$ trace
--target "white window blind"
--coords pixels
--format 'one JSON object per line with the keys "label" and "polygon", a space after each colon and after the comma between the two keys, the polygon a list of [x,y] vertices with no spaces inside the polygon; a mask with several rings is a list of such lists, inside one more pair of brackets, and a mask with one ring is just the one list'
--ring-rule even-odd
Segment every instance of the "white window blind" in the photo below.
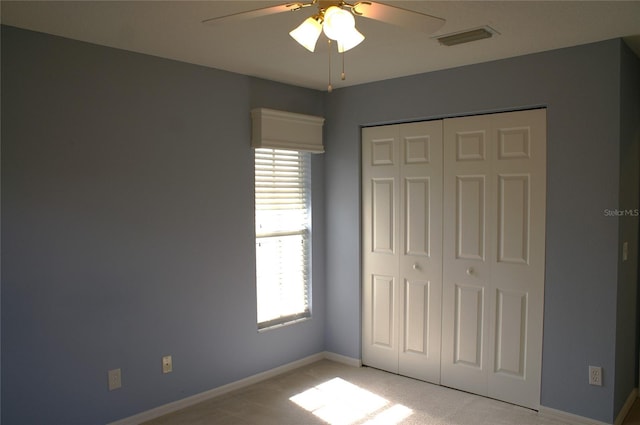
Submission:
{"label": "white window blind", "polygon": [[258,328],[262,329],[310,316],[310,229],[310,154],[305,152],[273,149],[255,149],[255,199],[257,298]]}

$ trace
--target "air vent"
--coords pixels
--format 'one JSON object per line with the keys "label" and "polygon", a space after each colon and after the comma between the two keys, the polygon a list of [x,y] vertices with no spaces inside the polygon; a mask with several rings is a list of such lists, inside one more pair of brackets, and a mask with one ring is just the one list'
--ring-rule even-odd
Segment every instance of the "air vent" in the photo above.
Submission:
{"label": "air vent", "polygon": [[495,34],[500,34],[495,30],[488,26],[484,26],[484,27],[461,31],[459,32],[441,35],[435,37],[439,42],[441,44],[447,46],[451,46],[470,42],[483,39],[490,38]]}

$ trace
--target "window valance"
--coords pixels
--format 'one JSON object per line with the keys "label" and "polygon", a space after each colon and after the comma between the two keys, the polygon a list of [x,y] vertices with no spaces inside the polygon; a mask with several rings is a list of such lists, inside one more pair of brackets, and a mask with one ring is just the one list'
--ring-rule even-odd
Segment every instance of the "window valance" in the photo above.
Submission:
{"label": "window valance", "polygon": [[253,148],[267,148],[302,151],[320,153],[324,153],[323,138],[323,128],[324,118],[322,117],[294,113],[264,108],[256,108],[251,111],[252,119],[252,137],[251,144]]}

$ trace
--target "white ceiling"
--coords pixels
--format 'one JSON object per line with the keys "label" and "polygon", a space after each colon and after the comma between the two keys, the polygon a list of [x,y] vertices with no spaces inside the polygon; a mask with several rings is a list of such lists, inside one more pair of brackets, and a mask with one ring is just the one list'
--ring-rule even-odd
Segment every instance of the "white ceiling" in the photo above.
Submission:
{"label": "white ceiling", "polygon": [[[9,25],[94,43],[322,90],[327,88],[329,50],[321,41],[315,53],[308,52],[289,37],[288,32],[313,13],[314,8],[268,16],[227,25],[210,26],[200,23],[205,19],[282,3],[288,1],[29,1],[7,1],[1,0],[1,23]],[[488,25],[500,33],[492,38],[452,47],[441,46],[431,36],[364,18],[356,18],[356,26],[366,37],[365,42],[345,54],[347,80],[339,80],[341,62],[338,54],[334,49],[332,78],[334,88],[460,66],[620,37],[624,38],[640,57],[640,1],[383,1],[389,4],[444,18],[447,22],[436,34],[445,34]]]}

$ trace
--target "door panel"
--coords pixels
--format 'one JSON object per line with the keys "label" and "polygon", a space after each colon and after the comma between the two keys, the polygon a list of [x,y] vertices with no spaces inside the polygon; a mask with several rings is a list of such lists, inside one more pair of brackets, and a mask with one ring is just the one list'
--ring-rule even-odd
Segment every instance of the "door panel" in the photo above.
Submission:
{"label": "door panel", "polygon": [[395,159],[397,156],[396,141],[393,135],[386,137],[383,133],[382,138],[371,140],[371,165],[376,166],[389,165],[393,166],[395,163]]}
{"label": "door panel", "polygon": [[497,290],[496,315],[495,361],[495,373],[505,374],[514,377],[524,379],[525,361],[527,334],[527,297],[525,293],[513,293]]}
{"label": "door panel", "polygon": [[456,285],[455,290],[454,345],[454,363],[480,369],[482,368],[482,357],[483,323],[484,317],[483,310],[484,300],[482,288],[469,286]]}
{"label": "door panel", "polygon": [[497,130],[498,140],[498,160],[519,159],[530,159],[530,140],[531,134],[529,125],[519,127],[510,127],[500,128]]}
{"label": "door panel", "polygon": [[485,176],[456,176],[455,227],[456,256],[459,259],[484,260],[485,233]]}
{"label": "door panel", "polygon": [[372,283],[372,303],[373,310],[375,313],[372,317],[372,344],[388,348],[392,347],[394,331],[393,329],[395,321],[394,318],[395,311],[394,304],[394,278],[389,276],[378,276],[374,275]]}
{"label": "door panel", "polygon": [[402,161],[400,172],[403,183],[400,224],[403,249],[399,256],[399,277],[405,283],[402,287],[399,326],[400,349],[398,354],[399,370],[401,374],[435,383],[440,383],[440,365],[442,258],[441,252],[442,234],[442,121],[433,121],[398,125]]}
{"label": "door panel", "polygon": [[438,121],[369,128],[362,130],[363,183],[363,363],[416,378],[438,383],[440,378],[441,287],[442,193],[442,123]]}
{"label": "door panel", "polygon": [[397,353],[398,349],[398,281],[398,251],[399,243],[398,238],[399,220],[398,215],[400,154],[397,131],[387,127],[363,129],[362,160],[362,210],[363,300],[362,304],[363,318],[362,351],[363,363],[397,373],[398,369]]}
{"label": "door panel", "polygon": [[429,343],[429,295],[430,283],[422,281],[411,281],[407,280],[405,283],[404,300],[404,318],[403,341],[404,339],[403,351],[423,355],[428,355]]}
{"label": "door panel", "polygon": [[485,144],[486,132],[482,129],[471,131],[455,131],[455,157],[456,161],[484,161],[486,156]]}
{"label": "door panel", "polygon": [[491,271],[493,307],[490,319],[493,333],[492,354],[495,360],[489,378],[489,396],[535,409],[539,408],[542,352],[545,242],[546,185],[546,110],[534,110],[492,115],[492,130],[495,135],[498,153],[493,166],[493,185],[498,197],[496,201],[498,229],[492,236],[496,247]]}
{"label": "door panel", "polygon": [[[444,185],[445,235],[443,242],[443,314],[442,383],[451,386],[535,409],[539,408],[544,278],[545,181],[546,134],[544,109],[444,120],[445,179]],[[484,181],[484,196],[480,195],[480,180]],[[484,294],[482,302],[472,294]],[[485,218],[479,218],[482,210]]]}
{"label": "door panel", "polygon": [[395,212],[394,208],[395,202],[395,182],[393,178],[378,179],[374,178],[370,180],[372,185],[371,191],[372,195],[371,222],[372,221],[373,242],[372,251],[376,253],[385,254],[393,254],[395,245],[394,242],[394,230]]}
{"label": "door panel", "polygon": [[430,253],[430,198],[429,193],[430,182],[428,177],[405,178],[405,201],[404,205],[405,217],[405,251],[407,255],[429,257]]}
{"label": "door panel", "polygon": [[530,210],[529,199],[529,175],[498,175],[498,182],[498,256],[497,261],[501,262],[527,264],[529,256],[529,233],[530,225],[529,214]]}
{"label": "door panel", "polygon": [[487,257],[491,250],[492,239],[488,236],[493,231],[489,208],[493,201],[493,193],[487,186],[490,181],[492,146],[488,139],[490,130],[486,127],[486,116],[444,120],[444,212],[443,263],[442,350],[441,368],[442,384],[482,395],[487,395],[487,360],[489,356],[488,336],[490,331],[487,313],[490,309],[489,302],[490,264]]}

